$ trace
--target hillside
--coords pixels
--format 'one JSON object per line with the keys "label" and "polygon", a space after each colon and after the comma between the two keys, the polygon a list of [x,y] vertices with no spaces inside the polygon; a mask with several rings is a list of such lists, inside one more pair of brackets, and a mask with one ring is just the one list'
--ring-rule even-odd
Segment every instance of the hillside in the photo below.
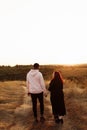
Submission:
{"label": "hillside", "polygon": [[[26,91],[26,81],[25,83],[26,75],[27,71],[29,71],[29,66],[17,66],[12,68],[10,67],[6,67],[2,66],[0,69],[0,75],[2,79],[0,83],[0,130],[48,130],[86,130],[87,128],[87,65],[67,66],[61,66],[57,65],[59,66],[41,66],[40,70],[43,74],[45,79],[46,86],[48,89],[49,82],[52,77],[53,70],[54,71],[60,71],[63,77],[64,81],[64,91],[65,101],[67,112],[66,116],[64,116],[64,123],[63,125],[59,124],[55,124],[52,113],[51,108],[49,93],[47,97],[48,98],[44,98],[45,104],[45,116],[46,120],[43,124],[39,122],[38,124],[34,124],[33,116],[31,106],[31,101],[30,97],[27,96]],[[39,113],[39,104],[38,106],[38,115]],[[10,76],[14,76],[12,80]],[[16,81],[14,77],[16,77],[17,80]],[[7,74],[7,80],[6,77],[5,77]],[[22,77],[23,75],[24,77],[24,78]]]}

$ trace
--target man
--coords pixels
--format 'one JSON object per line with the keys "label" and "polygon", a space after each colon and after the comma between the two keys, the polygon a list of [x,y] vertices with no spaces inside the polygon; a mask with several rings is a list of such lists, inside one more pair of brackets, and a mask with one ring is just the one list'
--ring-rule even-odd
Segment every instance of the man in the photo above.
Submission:
{"label": "man", "polygon": [[28,95],[31,95],[32,103],[32,107],[35,120],[35,122],[38,122],[37,113],[37,98],[39,100],[40,106],[40,120],[41,122],[45,120],[44,115],[43,117],[44,113],[44,102],[43,95],[45,94],[46,96],[47,91],[45,87],[45,84],[42,73],[39,71],[39,65],[40,64],[36,63],[33,65],[33,69],[32,69],[27,73],[26,80],[27,87],[28,93]]}

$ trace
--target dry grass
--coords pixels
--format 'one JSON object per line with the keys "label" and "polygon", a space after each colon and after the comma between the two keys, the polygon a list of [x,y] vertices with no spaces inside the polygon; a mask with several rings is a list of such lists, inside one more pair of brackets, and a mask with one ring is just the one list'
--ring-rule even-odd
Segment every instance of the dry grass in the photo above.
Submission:
{"label": "dry grass", "polygon": [[3,129],[7,128],[7,127],[13,123],[14,119],[14,111],[16,107],[22,104],[24,94],[23,90],[24,89],[20,86],[24,83],[20,81],[19,82],[17,81],[10,81],[8,82],[0,82],[0,130]]}
{"label": "dry grass", "polygon": [[[53,130],[87,130],[87,68],[80,68],[78,67],[76,68],[72,66],[73,67],[63,67],[61,70],[62,74],[65,79],[64,80],[64,88],[65,102],[67,111],[67,115],[64,118],[64,123],[63,127],[59,127],[59,126],[54,124],[51,111],[51,107],[49,94],[45,101],[45,112],[47,121],[44,126],[44,124],[40,124],[36,125],[32,123],[33,119],[33,116],[31,110],[31,103],[28,98],[25,94],[25,92],[22,86],[25,86],[25,82],[21,81],[18,81],[0,82],[0,130],[20,130],[18,129],[25,130],[46,130],[44,129]],[[49,81],[46,81],[46,87],[48,88]],[[25,96],[25,101],[24,100],[24,96]],[[21,104],[24,103],[26,104]]]}
{"label": "dry grass", "polygon": [[[86,80],[85,79],[84,84],[82,83],[79,84],[69,80],[65,80],[64,87],[65,101],[67,112],[67,114],[64,120],[65,123],[64,123],[63,127],[56,125],[55,124],[52,118],[51,107],[49,95],[48,96],[45,102],[45,115],[47,119],[48,122],[45,123],[45,125],[40,123],[37,125],[33,124],[33,116],[32,114],[30,104],[31,106],[31,102],[29,103],[27,95],[25,98],[25,104],[23,105],[21,105],[23,103],[24,99],[24,90],[22,86],[25,86],[25,82],[17,81],[4,82],[0,82],[0,130],[20,130],[18,129],[25,130],[46,130],[44,129],[53,130],[68,130],[66,129],[75,130],[86,130],[87,128],[87,89],[85,85],[84,87],[82,86],[87,84]],[[49,81],[45,83],[48,87]],[[22,106],[20,107],[19,107],[20,105]]]}
{"label": "dry grass", "polygon": [[67,113],[72,123],[77,130],[86,130],[87,128],[87,81],[86,79],[83,81],[84,83],[85,84],[81,83],[83,84],[79,83],[75,83],[74,81],[70,81],[66,80],[65,83],[64,90],[65,94],[65,98],[67,109]]}

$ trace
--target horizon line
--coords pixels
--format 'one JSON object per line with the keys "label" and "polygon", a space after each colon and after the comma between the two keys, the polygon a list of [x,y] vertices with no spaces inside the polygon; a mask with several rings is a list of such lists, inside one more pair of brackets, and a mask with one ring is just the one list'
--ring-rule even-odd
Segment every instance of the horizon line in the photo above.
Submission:
{"label": "horizon line", "polygon": [[[63,66],[69,66],[82,65],[87,65],[87,63],[80,63],[68,64],[56,64],[58,63],[53,64],[49,63],[51,64],[40,64],[39,62],[39,65],[42,65],[40,66],[45,65],[51,66],[49,65],[56,66],[58,65]],[[8,66],[12,67],[17,66],[23,66],[34,65],[32,64],[21,64],[9,65],[10,64],[6,65],[2,64],[0,66]]]}

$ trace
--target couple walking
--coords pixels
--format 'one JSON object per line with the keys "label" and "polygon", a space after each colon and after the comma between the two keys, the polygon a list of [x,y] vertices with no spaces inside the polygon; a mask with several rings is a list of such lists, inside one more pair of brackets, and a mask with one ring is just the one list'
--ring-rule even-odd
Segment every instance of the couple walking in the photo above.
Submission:
{"label": "couple walking", "polygon": [[49,89],[50,95],[50,99],[52,107],[52,114],[53,112],[55,122],[58,123],[60,122],[63,123],[63,117],[66,113],[65,105],[64,101],[63,86],[63,81],[61,76],[59,72],[54,72],[54,74],[53,78],[50,82],[48,90],[46,89],[44,79],[42,74],[39,70],[39,65],[40,64],[36,63],[33,65],[33,69],[32,69],[27,73],[26,80],[27,90],[28,96],[31,95],[32,104],[32,108],[34,116],[35,122],[38,122],[37,111],[37,99],[39,100],[40,106],[40,120],[41,122],[45,121],[44,114],[44,96],[47,96],[47,92]]}

